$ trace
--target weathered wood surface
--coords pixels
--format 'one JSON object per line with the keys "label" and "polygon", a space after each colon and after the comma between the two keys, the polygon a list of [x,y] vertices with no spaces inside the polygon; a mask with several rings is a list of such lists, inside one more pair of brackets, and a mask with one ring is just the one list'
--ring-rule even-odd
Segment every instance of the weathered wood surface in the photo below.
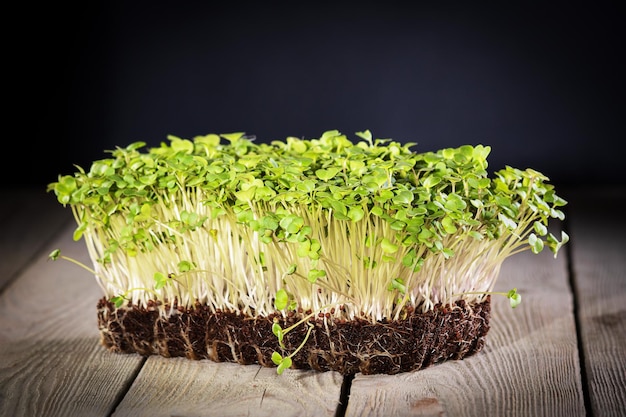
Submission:
{"label": "weathered wood surface", "polygon": [[333,372],[320,373],[312,371],[286,370],[282,376],[277,376],[275,369],[251,365],[245,366],[229,363],[215,363],[204,360],[196,362],[181,358],[168,359],[154,356],[149,358],[130,390],[116,411],[113,417],[146,417],[171,415],[180,416],[255,416],[280,417],[301,416],[334,416],[337,409],[342,380],[341,374]]}
{"label": "weathered wood surface", "polygon": [[502,270],[496,290],[507,291],[516,286],[522,295],[522,303],[515,309],[511,309],[505,297],[493,296],[491,327],[484,350],[462,361],[449,362],[417,372],[391,376],[356,376],[352,384],[347,416],[431,415],[464,416],[584,416],[585,412],[581,387],[575,324],[572,312],[572,299],[568,286],[565,256],[560,255],[556,260],[548,251],[539,255],[520,254],[507,260]]}
{"label": "weathered wood surface", "polygon": [[[464,416],[624,416],[626,407],[626,278],[624,224],[607,210],[598,215],[598,203],[588,207],[583,199],[569,197],[565,227],[572,237],[568,249],[554,259],[548,251],[538,256],[525,252],[506,261],[497,288],[504,291],[517,286],[524,301],[513,311],[504,297],[493,297],[492,325],[484,350],[472,357],[397,376],[354,376],[345,408],[340,405],[343,378],[337,374],[287,370],[281,377],[272,369],[231,364],[113,354],[100,347],[94,308],[101,292],[91,275],[70,263],[47,261],[47,253],[60,246],[64,253],[88,262],[82,243],[72,241],[73,224],[70,211],[51,203],[49,193],[1,191],[0,217],[2,254],[0,292],[0,416],[157,416],[314,415],[387,416],[391,415]],[[623,207],[625,189],[613,193],[613,201],[606,201],[606,207]]]}
{"label": "weathered wood surface", "polygon": [[[576,294],[579,301],[577,310],[580,322],[582,347],[586,378],[590,395],[591,408],[593,417],[626,415],[626,218],[623,214],[626,203],[626,189],[593,188],[582,193],[573,193],[571,200],[571,218],[569,222],[572,234],[576,237],[571,241],[572,265]],[[609,200],[603,203],[603,196],[609,196]]]}
{"label": "weathered wood surface", "polygon": [[[3,263],[28,261],[21,267],[19,278],[11,282],[0,295],[0,416],[105,416],[109,414],[126,388],[130,384],[142,361],[138,356],[109,355],[99,345],[94,302],[102,295],[92,276],[79,268],[67,263],[60,267],[47,260],[47,254],[61,245],[67,255],[88,262],[83,245],[72,241],[73,227],[66,227],[56,238],[42,246],[34,242],[30,253],[18,253],[14,258],[3,257]],[[24,243],[18,247],[26,251],[29,246]]]}

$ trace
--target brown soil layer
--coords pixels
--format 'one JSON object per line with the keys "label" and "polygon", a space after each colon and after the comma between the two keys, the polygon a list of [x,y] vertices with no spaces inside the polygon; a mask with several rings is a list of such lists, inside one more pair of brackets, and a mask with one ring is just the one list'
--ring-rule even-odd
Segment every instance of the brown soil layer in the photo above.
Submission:
{"label": "brown soil layer", "polygon": [[[436,306],[434,310],[425,313],[411,312],[402,320],[373,322],[363,319],[344,321],[331,317],[316,317],[309,320],[314,327],[305,345],[293,358],[293,368],[323,371],[337,371],[344,375],[360,372],[364,374],[393,374],[421,369],[436,363],[452,359],[461,359],[477,352],[483,347],[489,327],[490,311],[490,297],[484,301],[470,306],[461,301],[454,306]],[[112,351],[145,355],[161,355],[165,357],[186,357],[190,359],[208,359],[218,362],[236,362],[242,364],[259,364],[270,367],[275,366],[270,357],[275,350],[285,356],[296,350],[305,338],[308,326],[301,324],[285,335],[283,350],[271,328],[275,317],[284,329],[300,320],[297,314],[289,316],[250,317],[239,312],[211,311],[208,307],[198,304],[192,308],[175,307],[165,316],[157,306],[144,307],[132,306],[117,308],[109,300],[101,299],[98,304],[98,320],[102,344]]]}

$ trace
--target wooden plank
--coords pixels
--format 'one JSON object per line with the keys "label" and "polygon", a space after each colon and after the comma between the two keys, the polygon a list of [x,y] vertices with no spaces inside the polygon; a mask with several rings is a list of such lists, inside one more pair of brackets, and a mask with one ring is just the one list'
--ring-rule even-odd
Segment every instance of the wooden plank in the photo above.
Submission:
{"label": "wooden plank", "polygon": [[[100,291],[91,275],[72,264],[61,261],[54,263],[46,260],[47,253],[60,246],[63,253],[89,265],[89,261],[83,242],[72,242],[71,235],[74,225],[69,223],[59,238],[39,251],[39,260],[26,257],[33,265],[0,296],[0,393],[2,401],[0,415],[22,416],[41,415],[67,415],[96,416],[109,415],[117,400],[143,363],[143,359],[137,355],[117,355],[105,351],[99,346],[95,308]],[[335,415],[343,378],[339,374],[288,370],[279,377],[274,369],[199,361],[152,357],[115,415],[142,415],[148,410],[150,415],[159,415],[166,409],[168,415],[239,415],[243,409],[254,415],[260,412],[270,415]],[[25,234],[22,239],[32,239],[34,234]],[[33,249],[27,241],[19,246]],[[178,394],[162,396],[164,392]],[[164,387],[155,392],[154,386]]]}
{"label": "wooden plank", "polygon": [[[7,287],[0,297],[0,415],[13,417],[28,416],[108,416],[144,360],[137,355],[117,355],[109,352],[99,345],[99,336],[97,327],[96,304],[101,292],[92,276],[69,262],[59,261],[55,263],[47,260],[47,254],[54,249],[60,247],[66,255],[88,262],[87,254],[82,242],[72,242],[73,224],[64,230],[55,240],[44,245],[40,257],[29,259],[29,267]],[[23,247],[28,247],[27,243],[22,242]]]}
{"label": "wooden plank", "polygon": [[32,189],[0,190],[0,245],[0,251],[2,258],[0,265],[0,291],[24,268],[28,265],[34,254],[41,250],[46,243],[67,224],[73,222],[71,210],[62,206],[56,199],[53,193],[47,193],[45,189]]}
{"label": "wooden plank", "polygon": [[565,252],[561,252],[556,260],[548,250],[538,255],[527,252],[506,259],[495,290],[506,291],[516,286],[524,299],[516,309],[510,309],[506,297],[493,296],[491,327],[484,349],[476,355],[460,361],[451,361],[418,371],[390,376],[382,375],[366,376],[358,374],[353,381],[346,413],[349,416],[458,416],[559,416],[568,417],[585,415],[571,293],[568,284]]}
{"label": "wooden plank", "polygon": [[281,375],[277,375],[275,368],[268,368],[255,365],[242,365],[230,363],[216,363],[209,360],[196,361],[183,358],[164,358],[155,356],[149,358],[129,391],[115,412],[113,417],[194,416],[217,416],[221,417],[236,416],[334,416],[338,405],[342,381],[342,376],[335,372],[324,372],[287,370]]}
{"label": "wooden plank", "polygon": [[622,213],[626,203],[626,187],[619,188],[596,188],[574,193],[571,199],[570,227],[575,238],[571,241],[573,257],[572,266],[578,303],[578,311],[580,324],[582,347],[584,354],[585,370],[590,396],[591,410],[594,417],[626,415],[626,220]]}
{"label": "wooden plank", "polygon": [[[443,364],[420,371],[392,376],[357,376],[353,382],[347,415],[521,415],[572,416],[585,415],[575,334],[572,297],[568,287],[565,251],[555,261],[548,252],[538,256],[526,253],[506,261],[497,288],[504,291],[516,286],[525,298],[519,307],[512,311],[503,297],[494,298],[492,325],[485,349],[473,357]],[[39,233],[18,234],[23,255],[3,256],[3,266],[21,259],[17,277],[0,295],[0,415],[109,415],[124,389],[130,383],[144,360],[136,355],[112,355],[98,346],[94,308],[100,291],[92,277],[71,264],[46,262],[45,255],[55,247],[62,247],[65,253],[88,262],[82,244],[71,242],[72,225],[54,242],[25,243],[51,226],[42,221]],[[237,415],[248,412],[253,415],[286,415],[298,409],[298,415],[328,415],[336,410],[342,378],[334,373],[319,374],[292,370],[278,377],[273,369],[198,361],[152,357],[116,411],[116,415],[135,415],[148,407],[154,415]],[[594,416],[621,415],[626,408],[625,319],[624,239],[625,223],[608,212],[598,217],[598,203],[585,207],[583,202],[567,196],[570,201],[568,220],[576,294],[578,299],[584,358]],[[4,226],[20,225],[9,217],[18,214],[2,200]],[[601,207],[624,207],[624,190],[620,190]],[[11,240],[3,239],[3,248],[10,248]],[[304,409],[302,403],[315,404]],[[591,192],[589,201],[597,201]]]}

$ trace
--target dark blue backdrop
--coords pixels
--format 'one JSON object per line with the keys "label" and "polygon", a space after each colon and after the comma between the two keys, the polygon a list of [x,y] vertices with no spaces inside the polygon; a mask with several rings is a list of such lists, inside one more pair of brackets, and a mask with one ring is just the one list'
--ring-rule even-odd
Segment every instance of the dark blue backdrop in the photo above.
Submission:
{"label": "dark blue backdrop", "polygon": [[521,168],[532,166],[560,183],[624,182],[621,154],[615,148],[624,137],[624,80],[622,14],[614,2],[503,5],[473,2],[407,6],[407,2],[303,3],[232,2],[228,3],[94,2],[85,8],[59,9],[59,5],[28,11],[24,31],[36,36],[23,38],[13,65],[19,94],[13,98],[13,111],[24,112],[26,119],[10,118],[20,132],[16,139],[31,152],[29,165],[38,167],[14,177],[10,183],[47,184],[60,174],[74,172],[73,163],[86,167],[94,159],[105,157],[104,150],[141,140],[157,146],[169,133],[186,138],[199,134],[244,131],[262,140],[282,139],[287,136],[316,137],[325,130],[337,129],[351,136],[356,131],[370,129],[375,136],[419,143],[415,150],[431,150],[468,143],[492,145],[491,168],[499,168],[506,164]]}

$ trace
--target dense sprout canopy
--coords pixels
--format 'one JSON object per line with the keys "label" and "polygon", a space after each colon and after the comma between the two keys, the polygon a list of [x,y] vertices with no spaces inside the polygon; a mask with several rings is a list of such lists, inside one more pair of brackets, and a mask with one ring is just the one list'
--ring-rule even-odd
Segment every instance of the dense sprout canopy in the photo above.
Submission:
{"label": "dense sprout canopy", "polygon": [[111,151],[111,157],[93,162],[88,171],[81,168],[72,175],[63,175],[48,187],[56,193],[59,202],[72,208],[77,224],[75,239],[85,238],[94,266],[94,272],[106,295],[119,302],[176,299],[189,305],[199,301],[218,309],[240,310],[252,314],[266,314],[281,309],[329,310],[349,316],[363,315],[373,319],[400,317],[407,306],[428,310],[438,303],[450,303],[460,298],[477,299],[492,289],[504,258],[526,249],[537,253],[547,247],[556,254],[568,236],[564,233],[558,238],[548,232],[548,219],[564,219],[560,208],[565,204],[544,175],[532,169],[522,170],[507,166],[490,177],[487,171],[490,146],[470,145],[420,153],[414,151],[415,144],[373,138],[369,131],[357,132],[355,141],[337,131],[328,131],[314,139],[288,138],[261,144],[241,133],[203,135],[188,139],[171,136],[158,147],[147,149],[142,141]]}

